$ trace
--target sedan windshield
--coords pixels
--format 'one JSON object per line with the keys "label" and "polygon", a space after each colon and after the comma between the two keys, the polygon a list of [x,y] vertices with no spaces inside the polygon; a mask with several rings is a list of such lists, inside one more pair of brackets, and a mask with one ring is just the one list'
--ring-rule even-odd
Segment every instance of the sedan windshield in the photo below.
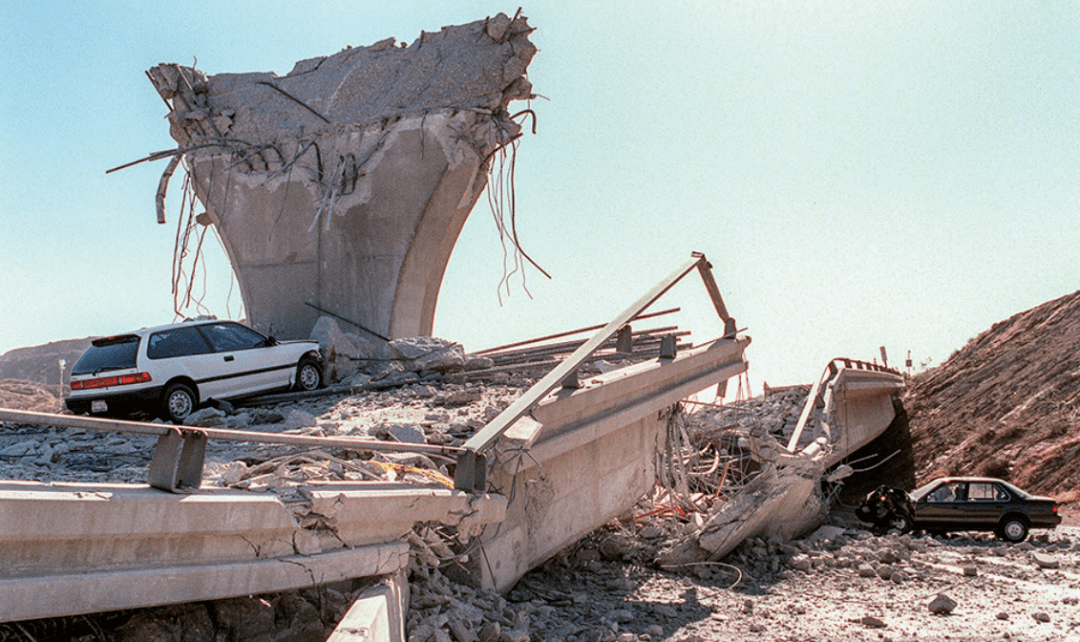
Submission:
{"label": "sedan windshield", "polygon": [[934,480],[918,488],[910,493],[911,500],[916,502],[933,489],[941,484],[941,480]]}

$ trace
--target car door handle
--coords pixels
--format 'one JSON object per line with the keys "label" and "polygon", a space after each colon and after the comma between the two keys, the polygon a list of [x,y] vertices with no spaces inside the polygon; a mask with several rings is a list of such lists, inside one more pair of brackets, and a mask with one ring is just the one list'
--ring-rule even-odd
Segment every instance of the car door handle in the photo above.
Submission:
{"label": "car door handle", "polygon": [[235,361],[234,360],[234,356],[230,355],[228,355],[224,357],[224,361],[227,362]]}

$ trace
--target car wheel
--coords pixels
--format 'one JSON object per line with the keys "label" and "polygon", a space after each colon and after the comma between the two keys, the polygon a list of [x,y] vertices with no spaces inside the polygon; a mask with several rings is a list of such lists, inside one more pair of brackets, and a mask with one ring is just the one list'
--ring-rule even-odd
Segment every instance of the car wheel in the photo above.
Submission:
{"label": "car wheel", "polygon": [[908,533],[912,528],[912,522],[910,516],[904,512],[898,512],[890,519],[890,528],[895,529],[903,533]]}
{"label": "car wheel", "polygon": [[166,387],[162,400],[162,418],[171,421],[176,424],[181,424],[194,411],[196,404],[196,394],[188,385],[181,383],[174,383]]}
{"label": "car wheel", "polygon": [[1002,523],[999,530],[999,536],[1003,539],[1010,542],[1015,543],[1023,542],[1026,538],[1028,533],[1028,527],[1026,522],[1020,517],[1008,517]]}
{"label": "car wheel", "polygon": [[296,383],[295,388],[302,391],[310,391],[318,389],[322,384],[322,370],[318,362],[309,358],[302,358],[299,362],[297,369]]}

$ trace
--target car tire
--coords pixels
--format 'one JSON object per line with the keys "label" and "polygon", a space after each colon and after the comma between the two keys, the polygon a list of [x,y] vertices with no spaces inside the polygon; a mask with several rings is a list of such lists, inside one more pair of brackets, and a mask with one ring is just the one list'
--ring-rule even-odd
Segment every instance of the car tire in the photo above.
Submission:
{"label": "car tire", "polygon": [[300,359],[297,368],[297,372],[295,384],[295,389],[301,391],[310,391],[318,389],[322,386],[323,373],[320,364],[316,360],[307,357]]}
{"label": "car tire", "polygon": [[165,420],[171,421],[175,424],[181,424],[195,410],[197,403],[197,398],[193,389],[186,384],[177,382],[166,387],[162,398],[161,416]]}
{"label": "car tire", "polygon": [[1022,517],[1014,516],[1008,516],[1002,522],[997,533],[1000,538],[1013,543],[1019,543],[1024,541],[1028,534],[1028,526],[1026,521]]}
{"label": "car tire", "polygon": [[912,520],[910,515],[905,512],[897,512],[890,520],[890,528],[895,529],[903,533],[909,533],[912,529]]}

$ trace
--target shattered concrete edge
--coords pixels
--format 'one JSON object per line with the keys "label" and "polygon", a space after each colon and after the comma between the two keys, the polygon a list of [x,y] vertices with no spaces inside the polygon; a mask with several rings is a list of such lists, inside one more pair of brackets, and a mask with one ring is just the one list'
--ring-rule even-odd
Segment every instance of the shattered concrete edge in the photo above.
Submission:
{"label": "shattered concrete edge", "polygon": [[283,338],[306,338],[322,310],[348,322],[369,339],[430,335],[443,273],[460,230],[486,184],[492,157],[519,137],[521,128],[506,109],[511,101],[533,97],[525,72],[536,51],[526,17],[499,16],[422,35],[409,46],[399,46],[393,39],[299,62],[285,77],[270,72],[208,75],[191,67],[162,63],[147,72],[156,89],[170,106],[169,125],[207,215],[201,220],[214,225],[237,275],[249,319],[256,328]]}

